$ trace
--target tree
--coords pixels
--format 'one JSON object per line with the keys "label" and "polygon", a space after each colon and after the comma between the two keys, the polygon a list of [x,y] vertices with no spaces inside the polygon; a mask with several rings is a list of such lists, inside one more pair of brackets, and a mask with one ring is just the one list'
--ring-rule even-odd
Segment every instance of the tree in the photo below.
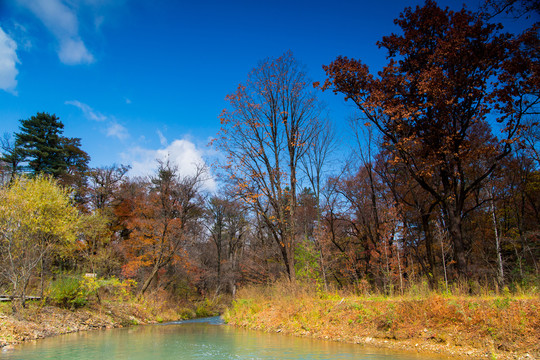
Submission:
{"label": "tree", "polygon": [[295,280],[294,265],[294,251],[296,239],[295,228],[295,214],[297,199],[297,171],[299,162],[307,150],[318,124],[321,108],[315,95],[310,89],[310,82],[301,66],[294,58],[291,53],[287,52],[279,58],[263,60],[249,75],[245,84],[240,84],[236,92],[227,96],[231,110],[224,110],[221,115],[222,128],[215,144],[227,157],[227,163],[224,167],[238,193],[264,221],[280,251],[283,262],[290,280]]}
{"label": "tree", "polygon": [[87,170],[90,159],[89,155],[80,148],[81,144],[81,138],[67,138],[62,136],[64,125],[55,114],[41,113],[38,112],[36,116],[21,121],[20,132],[15,134],[15,142],[14,155],[19,156],[19,162],[27,162],[29,170],[35,174],[48,174],[58,178],[63,175],[68,178],[83,173]]}
{"label": "tree", "polygon": [[19,170],[19,165],[22,160],[21,154],[17,150],[10,134],[6,133],[0,140],[0,145],[2,152],[2,156],[0,157],[0,161],[5,163],[2,170],[2,176],[3,178],[2,183],[6,183],[10,181],[16,174]]}
{"label": "tree", "polygon": [[325,168],[330,160],[329,158],[336,149],[337,145],[337,140],[335,130],[332,123],[328,120],[325,120],[320,123],[316,132],[315,132],[311,142],[308,146],[305,156],[301,158],[302,169],[305,173],[312,188],[315,194],[316,200],[316,205],[318,213],[317,218],[318,223],[320,219],[321,182],[322,184],[324,180],[323,177]]}
{"label": "tree", "polygon": [[110,207],[113,200],[120,187],[125,176],[131,167],[124,165],[113,165],[111,166],[91,169],[88,173],[89,183],[90,183],[88,192],[89,200],[92,209],[106,210]]}
{"label": "tree", "polygon": [[58,175],[62,173],[66,170],[66,165],[64,160],[64,151],[61,142],[61,136],[64,126],[55,115],[51,115],[47,113],[37,113],[37,115],[25,120],[21,120],[20,132],[15,134],[17,150],[25,161],[28,161],[28,166],[31,171],[36,174],[41,173],[54,175]]}
{"label": "tree", "polygon": [[168,162],[159,162],[158,174],[151,178],[149,183],[143,183],[135,187],[135,193],[132,199],[127,198],[123,200],[119,207],[127,207],[126,225],[130,233],[124,244],[125,253],[128,261],[124,266],[123,273],[131,277],[139,270],[149,270],[149,274],[145,278],[139,292],[143,295],[160,270],[172,263],[187,262],[186,247],[191,237],[195,237],[195,233],[199,230],[196,225],[199,218],[202,214],[202,199],[200,193],[200,188],[204,178],[205,170],[200,167],[195,175],[180,177],[176,168]]}
{"label": "tree", "polygon": [[391,152],[383,149],[377,158],[376,170],[390,193],[396,205],[399,221],[403,224],[404,230],[401,235],[403,244],[410,250],[414,250],[413,254],[430,284],[433,288],[438,285],[437,280],[436,255],[434,249],[435,236],[432,223],[437,217],[438,203],[421,187],[414,181],[404,165],[399,162],[392,161],[393,157]]}
{"label": "tree", "polygon": [[516,19],[524,17],[524,16],[528,18],[532,13],[536,13],[537,16],[540,15],[540,0],[485,0],[483,6],[483,10],[485,10],[488,19],[494,17],[503,13],[511,15]]}
{"label": "tree", "polygon": [[0,188],[0,275],[13,285],[12,298],[17,298],[24,307],[26,292],[30,278],[44,257],[56,246],[61,246],[75,241],[76,237],[79,217],[78,212],[71,204],[67,191],[57,185],[56,181],[48,177],[37,176],[31,179],[16,177],[9,187]]}
{"label": "tree", "polygon": [[248,229],[248,223],[243,213],[245,212],[240,202],[225,197],[213,196],[208,201],[206,207],[206,226],[209,232],[211,242],[215,245],[216,251],[216,293],[218,293],[224,285],[228,285],[228,289],[234,297],[236,289],[236,280],[238,279],[239,267],[239,259]]}
{"label": "tree", "polygon": [[[440,9],[435,2],[427,0],[423,7],[407,8],[395,22],[402,29],[403,34],[386,36],[377,44],[387,50],[390,61],[376,78],[361,61],[340,57],[324,68],[329,77],[323,88],[332,88],[354,102],[364,115],[382,134],[387,147],[393,154],[393,160],[403,163],[415,181],[433,197],[442,207],[453,246],[457,269],[461,276],[467,273],[467,244],[462,231],[462,222],[467,213],[467,201],[497,167],[501,159],[508,155],[521,127],[521,120],[539,101],[537,53],[533,50],[538,43],[538,34],[531,30],[518,37],[499,32],[501,26],[485,23],[479,16],[464,9],[458,12]],[[495,119],[502,124],[503,132],[499,138],[492,136],[487,120]]]}

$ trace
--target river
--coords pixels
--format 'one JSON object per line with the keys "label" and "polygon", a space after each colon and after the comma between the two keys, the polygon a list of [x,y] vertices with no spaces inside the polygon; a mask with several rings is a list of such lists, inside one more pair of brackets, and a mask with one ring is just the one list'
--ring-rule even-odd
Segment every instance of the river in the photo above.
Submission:
{"label": "river", "polygon": [[278,334],[271,334],[235,328],[222,324],[219,318],[209,318],[202,320],[181,322],[97,331],[91,331],[62,335],[25,343],[16,346],[11,350],[0,351],[0,360],[58,360],[62,359],[77,360],[113,359],[118,360],[156,360],[213,359],[217,360],[236,359],[350,359],[373,360],[433,360],[442,358],[428,355],[407,354],[368,348],[358,345],[294,337]]}

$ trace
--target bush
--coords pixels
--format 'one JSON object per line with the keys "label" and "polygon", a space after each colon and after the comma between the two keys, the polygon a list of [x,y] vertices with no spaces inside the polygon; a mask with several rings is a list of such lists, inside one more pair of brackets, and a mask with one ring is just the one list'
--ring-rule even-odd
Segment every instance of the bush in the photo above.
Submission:
{"label": "bush", "polygon": [[62,307],[78,308],[87,305],[93,296],[98,301],[100,301],[99,292],[102,289],[110,293],[115,293],[115,295],[121,298],[128,296],[129,291],[133,284],[128,281],[120,282],[117,278],[103,279],[99,279],[90,277],[70,276],[61,276],[51,284],[48,296],[50,300]]}
{"label": "bush", "polygon": [[85,288],[82,284],[84,280],[80,277],[66,276],[62,276],[52,282],[48,298],[58,305],[64,307],[81,307],[87,304],[88,300],[88,295],[85,290]]}

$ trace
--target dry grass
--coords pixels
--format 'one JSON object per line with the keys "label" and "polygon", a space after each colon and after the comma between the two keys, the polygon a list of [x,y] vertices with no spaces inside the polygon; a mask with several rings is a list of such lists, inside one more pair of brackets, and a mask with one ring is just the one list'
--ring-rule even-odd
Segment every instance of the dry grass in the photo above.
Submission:
{"label": "dry grass", "polygon": [[372,296],[354,296],[337,293],[318,293],[308,288],[294,286],[286,282],[267,287],[249,287],[239,291],[238,298],[225,315],[227,321],[232,324],[260,330],[281,332],[304,336],[352,342],[364,342],[368,339],[394,340],[432,345],[442,348],[459,347],[475,349],[473,353],[487,355],[499,358],[527,353],[540,358],[540,298],[533,294],[497,296],[454,296],[429,293],[421,296],[417,293],[394,297]]}

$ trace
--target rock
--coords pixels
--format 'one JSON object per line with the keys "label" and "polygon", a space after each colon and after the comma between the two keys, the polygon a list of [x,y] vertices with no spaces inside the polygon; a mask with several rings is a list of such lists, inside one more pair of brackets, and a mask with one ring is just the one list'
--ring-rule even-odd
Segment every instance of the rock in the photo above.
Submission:
{"label": "rock", "polygon": [[10,345],[7,345],[2,348],[2,352],[5,352],[14,350],[14,345],[8,344]]}

